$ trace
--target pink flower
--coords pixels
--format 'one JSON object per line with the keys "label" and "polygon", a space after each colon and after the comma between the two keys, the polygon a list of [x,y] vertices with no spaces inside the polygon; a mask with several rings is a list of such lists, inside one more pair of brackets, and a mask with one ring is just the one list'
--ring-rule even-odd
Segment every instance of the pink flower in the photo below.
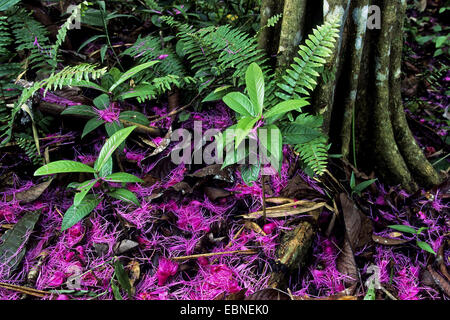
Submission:
{"label": "pink flower", "polygon": [[175,275],[178,269],[178,265],[177,263],[170,260],[168,259],[162,258],[159,260],[159,264],[157,272],[158,284],[159,286],[163,286],[169,277]]}
{"label": "pink flower", "polygon": [[159,56],[158,57],[159,60],[163,60],[167,58],[168,56],[168,54],[163,54]]}
{"label": "pink flower", "polygon": [[61,295],[60,295],[55,299],[58,300],[69,300],[68,296],[63,294]]}
{"label": "pink flower", "polygon": [[205,257],[200,257],[198,258],[198,262],[201,266],[205,266],[209,264],[209,262],[207,258]]}
{"label": "pink flower", "polygon": [[95,109],[95,110],[98,115],[100,119],[108,123],[115,122],[117,122],[119,119],[120,110],[119,110],[117,102],[112,102],[108,107],[108,108],[102,110],[100,109]]}
{"label": "pink flower", "polygon": [[274,223],[270,223],[263,226],[263,231],[267,234],[271,234],[274,230],[276,228],[276,224]]}
{"label": "pink flower", "polygon": [[62,285],[64,281],[65,278],[64,273],[58,271],[54,273],[52,277],[49,281],[48,286],[53,287],[58,287]]}

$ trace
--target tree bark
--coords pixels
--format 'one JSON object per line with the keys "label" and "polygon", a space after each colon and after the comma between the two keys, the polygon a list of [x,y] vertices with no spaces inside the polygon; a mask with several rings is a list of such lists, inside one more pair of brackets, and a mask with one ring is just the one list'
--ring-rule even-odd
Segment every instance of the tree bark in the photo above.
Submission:
{"label": "tree bark", "polygon": [[[341,21],[341,33],[332,56],[322,73],[329,75],[321,79],[311,98],[314,112],[324,116],[324,131],[329,134],[332,145],[332,152],[340,153],[357,167],[370,172],[375,170],[378,177],[390,184],[401,184],[404,189],[410,192],[418,190],[419,186],[430,187],[439,183],[441,178],[427,160],[408,127],[401,99],[401,67],[403,43],[403,25],[407,4],[401,0],[323,0],[320,7],[315,0],[285,0],[278,47],[277,64],[279,72],[289,66],[298,51],[299,39],[305,39],[312,29],[323,22],[331,14],[338,15]],[[372,28],[367,22],[376,22],[376,18],[381,18],[381,23]],[[380,17],[375,16],[377,12],[371,9],[380,9]],[[274,1],[262,1],[268,5],[273,5]],[[318,15],[313,10],[322,12]]]}

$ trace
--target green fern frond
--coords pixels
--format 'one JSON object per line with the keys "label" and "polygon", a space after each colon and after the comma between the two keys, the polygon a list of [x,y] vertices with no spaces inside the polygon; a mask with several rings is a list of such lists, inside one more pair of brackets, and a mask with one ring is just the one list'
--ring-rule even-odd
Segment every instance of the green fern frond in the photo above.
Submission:
{"label": "green fern frond", "polygon": [[[264,53],[257,48],[257,43],[255,39],[244,32],[229,25],[217,26],[219,27],[212,26],[196,30],[195,28],[178,22],[172,17],[162,17],[160,18],[170,26],[178,29],[178,36],[183,45],[183,50],[190,63],[190,67],[195,73],[194,77],[200,81],[200,90],[209,86],[213,83],[218,84],[227,84],[231,81],[237,86],[244,84],[245,71],[251,63],[256,62],[262,66],[266,59]],[[267,73],[267,69],[263,67],[264,73]]]}
{"label": "green fern frond", "polygon": [[127,55],[133,57],[140,64],[155,60],[160,60],[161,62],[156,65],[145,73],[145,77],[141,81],[146,81],[153,78],[162,77],[169,75],[175,75],[181,77],[186,76],[186,72],[182,63],[173,49],[168,47],[162,47],[160,38],[153,36],[147,36],[143,38],[139,36],[134,45],[123,52],[122,55]]}
{"label": "green fern frond", "polygon": [[25,134],[20,134],[15,137],[15,141],[16,141],[18,146],[23,150],[28,157],[33,163],[35,165],[42,165],[43,161],[41,156],[37,154],[36,150],[36,146],[34,142],[32,137]]}
{"label": "green fern frond", "polygon": [[58,50],[59,48],[65,40],[68,31],[71,25],[72,21],[80,17],[86,11],[89,4],[86,0],[77,6],[77,7],[68,18],[58,31],[55,44],[51,47],[50,55],[52,58],[51,63],[53,67],[53,71],[57,67]]}
{"label": "green fern frond", "polygon": [[306,165],[312,169],[314,173],[318,175],[322,175],[327,167],[328,158],[328,154],[327,137],[322,136],[303,144],[298,144],[293,148],[298,152],[301,159]]}
{"label": "green fern frond", "polygon": [[36,82],[29,88],[25,88],[11,112],[11,116],[9,120],[7,132],[1,133],[0,139],[6,137],[0,144],[1,145],[9,142],[12,132],[13,124],[16,114],[27,101],[41,88],[45,90],[44,95],[49,90],[55,90],[60,89],[64,86],[72,86],[89,87],[103,90],[103,89],[90,81],[90,79],[94,80],[99,78],[106,73],[106,68],[97,69],[97,66],[85,63],[75,66],[69,66],[57,73],[53,73],[46,79]]}
{"label": "green fern frond", "polygon": [[46,28],[32,17],[30,13],[23,9],[20,9],[12,15],[7,18],[15,40],[15,51],[29,51],[28,62],[28,66],[32,69],[47,69],[51,63],[52,59],[50,55],[51,48],[49,44],[48,32]]}
{"label": "green fern frond", "polygon": [[313,30],[313,33],[309,35],[304,44],[299,46],[298,57],[294,58],[294,61],[286,71],[286,74],[282,76],[282,81],[276,84],[280,90],[275,95],[282,100],[294,99],[298,99],[302,97],[309,96],[317,85],[317,79],[320,75],[319,72],[327,62],[331,55],[335,46],[336,40],[339,36],[340,19],[334,18],[325,22],[324,24]]}

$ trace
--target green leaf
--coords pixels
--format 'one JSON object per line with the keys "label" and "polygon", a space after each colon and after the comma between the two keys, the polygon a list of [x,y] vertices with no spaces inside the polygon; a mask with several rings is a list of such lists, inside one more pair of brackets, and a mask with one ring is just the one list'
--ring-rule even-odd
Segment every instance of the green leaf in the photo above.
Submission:
{"label": "green leaf", "polygon": [[285,144],[300,144],[307,143],[323,135],[317,129],[308,127],[294,122],[282,128],[283,140]]}
{"label": "green leaf", "polygon": [[63,115],[78,115],[89,116],[93,117],[97,116],[97,114],[93,109],[91,106],[83,105],[76,105],[66,109],[62,112],[60,113]]}
{"label": "green leaf", "polygon": [[112,280],[111,282],[111,288],[113,292],[114,298],[117,300],[123,300],[123,298],[120,293],[119,287],[115,285],[115,284]]}
{"label": "green leaf", "polygon": [[122,189],[117,189],[113,191],[108,193],[108,195],[116,199],[121,200],[126,202],[130,202],[136,204],[134,205],[140,206],[140,202],[139,201],[134,193],[126,189],[120,188]]}
{"label": "green leaf", "polygon": [[132,68],[123,74],[116,83],[115,83],[109,88],[109,92],[111,92],[121,84],[131,78],[135,75],[143,70],[152,66],[160,62],[158,61],[151,61],[146,63],[145,63]]}
{"label": "green leaf", "polygon": [[94,169],[82,163],[69,160],[62,160],[58,161],[52,162],[37,169],[34,174],[36,176],[46,175],[50,174],[61,173],[82,172],[91,173],[95,173]]}
{"label": "green leaf", "polygon": [[141,183],[145,182],[141,179],[131,174],[130,174],[123,172],[117,172],[119,173],[114,173],[107,176],[102,179],[105,181],[115,183]]}
{"label": "green leaf", "polygon": [[104,123],[103,121],[96,118],[93,118],[89,120],[84,127],[81,138],[83,138],[88,134],[99,127]]}
{"label": "green leaf", "polygon": [[114,266],[115,276],[119,283],[122,288],[127,292],[130,297],[131,295],[131,285],[129,277],[125,270],[123,266],[119,261],[119,260],[114,261]]}
{"label": "green leaf", "polygon": [[402,232],[414,234],[417,234],[417,231],[413,228],[408,226],[402,225],[390,225],[389,228]]}
{"label": "green leaf", "polygon": [[264,84],[264,79],[262,71],[260,67],[256,63],[252,63],[247,69],[246,74],[246,88],[251,101],[255,108],[256,115],[261,115],[263,110],[265,89]]}
{"label": "green leaf", "polygon": [[372,180],[365,181],[359,184],[351,190],[356,193],[359,194],[365,189],[371,185],[379,179],[370,179]]}
{"label": "green leaf", "polygon": [[96,35],[91,37],[82,44],[77,51],[78,52],[80,52],[82,49],[83,48],[91,42],[92,42],[100,38],[106,38],[106,35],[102,34],[100,35]]}
{"label": "green leaf", "polygon": [[77,206],[73,205],[67,210],[65,214],[62,222],[61,231],[66,230],[74,225],[88,215],[97,207],[101,200],[91,195],[87,195]]}
{"label": "green leaf", "polygon": [[208,102],[221,100],[226,94],[230,92],[230,90],[231,86],[229,85],[227,86],[221,87],[216,89],[206,96],[202,101],[203,102]]}
{"label": "green leaf", "polygon": [[355,176],[354,172],[352,172],[350,180],[350,186],[353,191],[354,189],[356,184],[355,180]]}
{"label": "green leaf", "polygon": [[89,191],[90,191],[97,181],[97,179],[94,179],[80,184],[77,189],[81,191],[77,193],[76,193],[74,197],[74,201],[73,205],[76,206],[78,206],[82,201],[85,197]]}
{"label": "green leaf", "polygon": [[376,300],[375,290],[374,287],[373,283],[371,283],[370,287],[369,287],[367,292],[364,298],[364,300]]}
{"label": "green leaf", "polygon": [[108,48],[108,47],[105,43],[105,46],[104,44],[100,50],[100,53],[101,61],[103,64],[105,56]]}
{"label": "green leaf", "polygon": [[113,153],[119,146],[129,135],[137,126],[132,126],[120,130],[111,136],[107,141],[102,148],[98,157],[95,163],[94,168],[95,172],[99,172],[106,163]]}
{"label": "green leaf", "polygon": [[252,102],[248,99],[248,97],[243,94],[239,92],[232,92],[227,94],[227,95],[223,97],[223,101],[226,105],[239,114],[247,117],[256,116]]}
{"label": "green leaf", "polygon": [[435,255],[437,255],[436,253],[428,243],[421,241],[417,241],[417,245],[422,249],[426,251]]}
{"label": "green leaf", "polygon": [[107,162],[106,163],[101,169],[99,173],[99,177],[103,177],[107,176],[111,174],[113,169],[113,161],[112,157],[109,157]]}
{"label": "green leaf", "polygon": [[264,114],[264,118],[266,119],[270,118],[274,116],[285,114],[290,111],[294,110],[298,110],[302,107],[309,105],[308,101],[304,99],[300,99],[296,100],[290,100],[284,101],[278,104],[265,113]]}
{"label": "green leaf", "polygon": [[108,95],[106,94],[102,94],[94,99],[93,102],[96,107],[101,110],[103,110],[109,107],[110,103],[110,100]]}
{"label": "green leaf", "polygon": [[235,145],[235,149],[239,149],[238,148],[241,143],[248,135],[253,128],[253,127],[258,120],[258,118],[248,117],[244,117],[238,121],[236,128]]}
{"label": "green leaf", "polygon": [[135,111],[125,111],[120,113],[119,119],[129,121],[147,126],[151,123],[150,122],[146,116],[143,113]]}
{"label": "green leaf", "polygon": [[[279,172],[281,169],[281,164],[283,156],[282,150],[283,144],[281,131],[277,126],[273,125],[269,125],[258,129],[258,138],[260,143],[268,152],[267,156],[268,156],[271,163],[274,168],[278,168]],[[279,143],[273,143],[272,138],[275,138],[275,136]],[[267,134],[263,135],[261,130],[266,129]],[[274,144],[274,146],[271,145]]]}
{"label": "green leaf", "polygon": [[251,164],[249,165],[245,165],[241,167],[241,176],[246,185],[251,186],[252,186],[252,182],[256,181],[258,179],[260,171],[260,164],[254,165],[255,164]]}
{"label": "green leaf", "polygon": [[1,0],[0,3],[0,11],[4,11],[10,8],[19,2],[21,0]]}

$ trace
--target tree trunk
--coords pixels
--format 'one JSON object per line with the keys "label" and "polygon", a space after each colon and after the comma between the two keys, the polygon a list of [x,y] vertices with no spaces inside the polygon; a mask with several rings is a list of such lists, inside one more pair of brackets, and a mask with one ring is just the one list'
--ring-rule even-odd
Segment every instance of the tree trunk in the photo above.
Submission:
{"label": "tree trunk", "polygon": [[[312,29],[323,22],[331,14],[337,14],[342,22],[340,36],[332,56],[323,73],[330,75],[325,79],[321,79],[312,96],[312,105],[315,113],[324,115],[324,131],[329,134],[332,145],[332,152],[342,154],[344,158],[352,162],[361,169],[368,171],[375,170],[377,175],[386,182],[392,184],[400,184],[409,192],[416,191],[420,186],[429,187],[440,183],[440,177],[425,157],[408,127],[402,103],[400,87],[401,83],[401,67],[403,43],[403,23],[405,18],[406,4],[404,0],[323,0],[285,0],[278,47],[277,60],[278,71],[285,69],[297,54],[299,42],[305,39]],[[263,1],[265,12],[275,12],[275,9],[268,11],[267,6],[273,5],[279,1]],[[272,39],[266,32],[265,39]]]}

